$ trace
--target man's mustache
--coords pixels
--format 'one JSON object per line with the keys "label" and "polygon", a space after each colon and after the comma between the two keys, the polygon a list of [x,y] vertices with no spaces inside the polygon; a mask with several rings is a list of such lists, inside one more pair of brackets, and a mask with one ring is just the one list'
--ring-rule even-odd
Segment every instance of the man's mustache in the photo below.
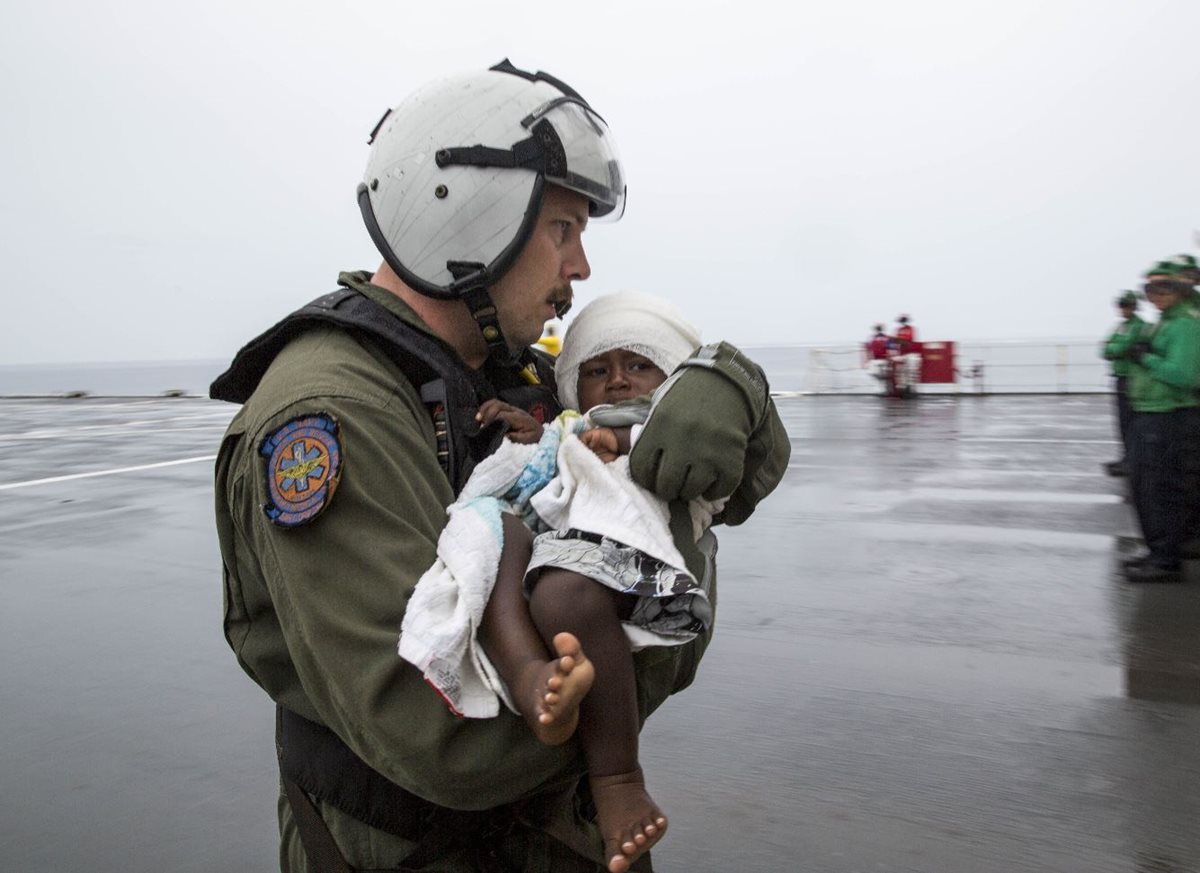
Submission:
{"label": "man's mustache", "polygon": [[557,317],[561,319],[571,309],[573,301],[573,292],[570,286],[565,286],[552,294],[553,303]]}

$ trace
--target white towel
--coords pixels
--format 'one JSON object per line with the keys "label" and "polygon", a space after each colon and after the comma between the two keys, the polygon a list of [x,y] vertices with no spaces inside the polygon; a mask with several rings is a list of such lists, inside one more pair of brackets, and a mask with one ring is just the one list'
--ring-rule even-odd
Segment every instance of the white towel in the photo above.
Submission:
{"label": "white towel", "polygon": [[558,471],[556,476],[530,500],[531,506],[548,528],[558,530],[573,528],[609,537],[674,567],[686,569],[684,560],[675,546],[669,530],[670,513],[667,503],[633,482],[630,474],[628,456],[622,456],[610,463],[604,463],[576,436],[572,435],[562,441],[558,454]]}
{"label": "white towel", "polygon": [[564,433],[583,424],[578,414],[561,416],[546,429],[538,445],[522,445],[505,441],[497,451],[477,465],[457,501],[448,508],[449,519],[439,538],[436,561],[420,578],[405,609],[398,646],[399,656],[418,667],[455,713],[472,718],[494,717],[499,711],[499,700],[516,712],[506,688],[478,642],[477,632],[493,587],[503,543],[501,512],[511,509],[526,520],[535,522],[527,499],[552,477],[558,447]]}
{"label": "white towel", "polygon": [[[495,580],[503,541],[501,512],[511,510],[535,530],[574,528],[608,536],[685,572],[687,568],[670,535],[668,505],[631,480],[627,456],[606,465],[576,437],[585,424],[577,413],[566,413],[547,426],[538,446],[506,443],[476,467],[458,500],[448,508],[449,521],[439,538],[435,564],[421,577],[406,608],[399,643],[399,656],[418,667],[455,713],[472,718],[495,717],[501,701],[511,710],[517,711],[506,688],[476,637]],[[692,505],[697,537],[711,519],[710,506]],[[626,626],[627,635],[638,647],[653,643],[641,629]]]}
{"label": "white towel", "polygon": [[420,579],[406,608],[398,649],[401,657],[418,667],[455,713],[476,719],[498,715],[498,698],[511,707],[503,682],[475,639],[494,582],[502,545],[501,504],[495,498],[479,498],[449,507],[449,520],[438,541],[438,560]]}

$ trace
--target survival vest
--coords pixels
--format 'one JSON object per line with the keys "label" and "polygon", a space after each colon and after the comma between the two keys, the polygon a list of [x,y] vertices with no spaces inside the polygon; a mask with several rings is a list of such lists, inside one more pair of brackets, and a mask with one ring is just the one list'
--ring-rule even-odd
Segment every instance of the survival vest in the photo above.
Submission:
{"label": "survival vest", "polygon": [[556,397],[552,358],[546,353],[526,348],[512,366],[489,364],[481,371],[471,370],[448,344],[411,326],[379,304],[354,289],[344,287],[311,301],[244,346],[229,367],[210,387],[210,398],[243,404],[251,396],[275,357],[293,339],[313,326],[335,325],[384,351],[408,377],[429,410],[434,423],[439,461],[457,495],[478,462],[493,453],[502,439],[506,426],[498,421],[482,430],[474,418],[482,401],[495,397],[530,412],[540,423],[552,420],[562,409]]}

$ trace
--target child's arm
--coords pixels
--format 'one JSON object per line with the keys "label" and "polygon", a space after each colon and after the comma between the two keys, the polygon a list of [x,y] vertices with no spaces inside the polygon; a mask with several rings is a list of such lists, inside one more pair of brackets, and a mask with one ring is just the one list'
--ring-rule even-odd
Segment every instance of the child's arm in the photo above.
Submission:
{"label": "child's arm", "polygon": [[481,405],[475,419],[485,428],[499,418],[509,426],[506,436],[510,441],[521,444],[536,444],[542,436],[543,426],[529,412],[496,399],[490,399]]}

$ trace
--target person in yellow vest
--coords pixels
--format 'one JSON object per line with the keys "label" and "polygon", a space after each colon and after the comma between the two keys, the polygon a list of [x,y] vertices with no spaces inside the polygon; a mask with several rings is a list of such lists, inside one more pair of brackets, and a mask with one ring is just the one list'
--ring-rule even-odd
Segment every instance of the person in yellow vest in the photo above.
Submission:
{"label": "person in yellow vest", "polygon": [[562,346],[561,338],[558,336],[554,325],[548,324],[542,337],[535,343],[551,355],[556,357],[560,354]]}

